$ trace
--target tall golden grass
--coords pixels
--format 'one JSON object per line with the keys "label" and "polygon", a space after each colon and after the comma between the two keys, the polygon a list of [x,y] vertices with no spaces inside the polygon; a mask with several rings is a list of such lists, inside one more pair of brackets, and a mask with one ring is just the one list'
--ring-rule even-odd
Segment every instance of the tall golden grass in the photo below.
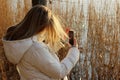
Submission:
{"label": "tall golden grass", "polygon": [[0,0],[0,6],[1,4],[0,9],[0,80],[19,80],[19,76],[16,70],[15,65],[13,65],[7,61],[7,59],[5,57],[2,45],[1,39],[6,31],[7,28],[16,24],[22,20],[26,13],[31,7],[31,0]]}
{"label": "tall golden grass", "polygon": [[[119,80],[120,78],[120,54],[119,56],[120,50],[120,15],[120,7],[119,0],[117,0],[114,2],[116,3],[112,5],[114,7],[111,7],[112,1],[108,3],[108,1],[101,0],[98,2],[101,2],[101,5],[104,5],[102,10],[101,8],[96,9],[97,5],[93,4],[95,3],[95,0],[90,0],[88,7],[87,19],[85,18],[85,14],[83,11],[84,8],[82,7],[86,4],[82,3],[85,0],[78,0],[78,3],[71,3],[71,1],[66,0],[66,5],[64,5],[64,8],[59,8],[63,6],[60,6],[61,2],[58,1],[59,4],[55,4],[55,5],[59,5],[59,7],[57,6],[54,8],[53,6],[52,10],[58,13],[61,15],[65,24],[65,26],[72,28],[79,34],[78,39],[78,41],[82,40],[81,39],[82,32],[84,31],[82,27],[85,23],[85,19],[87,23],[86,27],[87,31],[87,41],[84,47],[83,48],[83,53],[80,54],[85,56],[80,57],[79,66],[79,71],[75,73],[79,73],[79,72],[81,73],[75,76],[81,76],[79,77],[83,80]],[[76,4],[80,7],[78,8],[75,7]],[[80,42],[79,43],[79,47],[81,45]],[[79,14],[79,15],[76,14],[80,13]],[[52,5],[54,5],[53,3]],[[97,1],[96,2],[97,4]]]}
{"label": "tall golden grass", "polygon": [[[0,38],[2,38],[3,35],[8,27],[12,26],[16,24],[22,20],[26,13],[31,7],[31,0],[0,0],[0,6],[1,4],[0,9]],[[1,44],[1,39],[0,40],[0,46]]]}
{"label": "tall golden grass", "polygon": [[119,28],[120,23],[118,22],[120,17],[118,16],[120,11],[119,8],[119,4],[117,4],[116,11],[113,15],[108,15],[108,13],[110,9],[108,4],[104,4],[105,6],[101,13],[98,14],[95,9],[95,7],[92,1],[91,1],[89,6],[89,10],[88,15],[89,15],[88,20],[89,18],[88,25],[88,39],[86,47],[87,51],[85,52],[88,54],[92,54],[90,55],[90,59],[92,70],[92,74],[91,79],[108,80],[119,80],[120,78],[120,73],[119,75],[120,69],[119,59],[120,47],[120,43]]}

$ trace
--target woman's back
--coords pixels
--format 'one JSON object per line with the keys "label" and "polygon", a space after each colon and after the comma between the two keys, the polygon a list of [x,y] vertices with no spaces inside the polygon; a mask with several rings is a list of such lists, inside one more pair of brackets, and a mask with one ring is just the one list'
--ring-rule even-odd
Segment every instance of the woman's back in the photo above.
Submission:
{"label": "woman's back", "polygon": [[79,57],[79,51],[75,48],[71,48],[73,49],[69,50],[69,53],[65,59],[62,59],[64,60],[60,62],[56,54],[52,53],[51,52],[46,44],[42,42],[38,42],[36,38],[36,36],[26,39],[13,41],[9,41],[3,40],[4,47],[6,55],[9,61],[15,64],[17,64],[17,68],[19,73],[21,77],[21,80],[34,80],[32,79],[39,80],[51,80],[58,79],[56,80],[63,78],[68,74],[71,69],[75,64],[77,61]]}
{"label": "woman's back", "polygon": [[[74,66],[78,60],[79,58],[79,50],[75,47],[71,47],[68,52],[67,56],[60,62],[59,59],[55,53],[51,49],[55,48],[56,42],[57,44],[60,40],[61,39],[66,36],[66,35],[60,24],[58,20],[51,12],[47,7],[41,6],[36,6],[31,9],[23,20],[18,24],[14,27],[10,29],[12,29],[12,32],[6,33],[6,36],[2,39],[5,52],[5,54],[8,60],[12,63],[17,65],[17,69],[19,73],[21,80],[58,80],[64,78],[70,71]],[[46,43],[43,43],[44,39]],[[47,46],[49,43],[49,47]]]}

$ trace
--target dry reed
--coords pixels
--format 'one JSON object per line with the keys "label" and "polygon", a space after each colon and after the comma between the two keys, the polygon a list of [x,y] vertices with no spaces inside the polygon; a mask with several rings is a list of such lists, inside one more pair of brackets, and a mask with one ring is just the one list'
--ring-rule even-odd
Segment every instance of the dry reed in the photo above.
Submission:
{"label": "dry reed", "polygon": [[7,28],[16,24],[22,20],[26,13],[31,7],[31,0],[0,0],[0,5],[1,3],[0,10],[0,80],[19,80],[19,76],[16,70],[16,69],[15,65],[14,65],[7,61],[7,59],[5,57],[2,45],[1,39],[6,31]]}
{"label": "dry reed", "polygon": [[[76,8],[74,3],[69,3],[72,2],[67,0],[66,3],[66,5],[62,5],[65,7],[63,8],[53,8],[51,9],[55,11],[59,11],[58,13],[61,15],[65,24],[65,26],[73,28],[79,34],[78,38],[79,44],[79,46],[81,46],[80,41],[81,40],[81,36],[85,30],[81,27],[86,24],[85,29],[87,29],[87,41],[83,47],[83,53],[79,54],[81,55],[79,63],[79,70],[75,72],[80,74],[77,75],[77,79],[73,76],[75,80],[81,79],[82,80],[119,80],[120,78],[120,57],[119,53],[120,53],[120,16],[119,18],[120,12],[120,7],[119,0],[116,0],[115,4],[112,5],[112,8],[110,7],[112,3],[111,1],[111,3],[106,0],[107,1],[101,0],[99,1],[103,7],[101,10],[100,6],[98,10],[96,7],[95,2],[94,0],[90,0],[89,4],[88,5],[88,10],[87,17],[85,17],[85,13],[83,11],[84,8],[83,8],[85,4],[81,2],[84,2],[84,0],[78,0],[77,6],[78,4],[79,8]],[[78,15],[76,14],[81,13]],[[87,24],[85,23],[86,21],[87,23]],[[79,19],[78,17],[79,15]],[[96,2],[97,4],[97,1]],[[60,5],[60,2],[59,3]],[[53,4],[54,6],[54,3]],[[115,10],[112,10],[113,9]],[[61,11],[63,12],[60,12]]]}

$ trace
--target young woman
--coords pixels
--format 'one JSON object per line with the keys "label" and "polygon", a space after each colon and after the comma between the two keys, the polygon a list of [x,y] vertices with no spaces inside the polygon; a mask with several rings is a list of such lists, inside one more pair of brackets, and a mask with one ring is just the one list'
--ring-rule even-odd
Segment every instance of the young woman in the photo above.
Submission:
{"label": "young woman", "polygon": [[[59,80],[65,77],[75,65],[79,58],[79,52],[75,45],[69,49],[67,56],[60,62],[58,57],[57,56],[54,52],[56,45],[62,39],[66,36],[66,35],[60,24],[60,23],[56,17],[47,7],[38,5],[32,8],[25,17],[20,23],[13,27],[9,28],[4,38],[3,39],[3,43],[6,57],[11,63],[16,64],[21,80]],[[45,42],[45,43],[43,42],[44,40]]]}

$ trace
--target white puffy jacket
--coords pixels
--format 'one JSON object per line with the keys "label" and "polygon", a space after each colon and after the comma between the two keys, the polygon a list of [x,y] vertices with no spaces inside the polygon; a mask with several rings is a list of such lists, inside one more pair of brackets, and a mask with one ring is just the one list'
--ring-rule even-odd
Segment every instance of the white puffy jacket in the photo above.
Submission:
{"label": "white puffy jacket", "polygon": [[5,39],[2,40],[3,42],[5,53],[6,56],[8,60],[14,64],[17,64],[17,69],[19,73],[21,80],[60,80],[61,78],[65,78],[65,77],[70,71],[74,66],[78,60],[79,58],[79,53],[78,49],[74,47],[70,49],[67,56],[60,62],[57,56],[48,49],[47,45],[42,42],[38,42],[36,38],[36,36],[32,36],[34,37],[27,38],[27,39],[11,41],[8,41]]}

